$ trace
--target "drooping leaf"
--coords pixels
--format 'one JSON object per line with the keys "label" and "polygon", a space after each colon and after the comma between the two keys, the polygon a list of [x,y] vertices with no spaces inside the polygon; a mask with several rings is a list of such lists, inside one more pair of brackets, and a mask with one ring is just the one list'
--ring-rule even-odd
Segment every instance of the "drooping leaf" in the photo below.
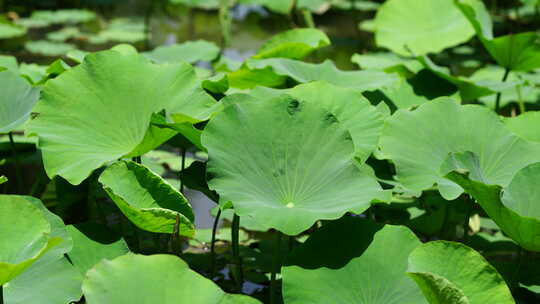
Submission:
{"label": "drooping leaf", "polygon": [[516,34],[510,34],[494,38],[492,20],[483,2],[479,0],[459,0],[455,3],[469,21],[476,31],[476,33],[487,50],[500,66],[513,70],[520,71],[528,71],[540,68],[540,45],[538,33],[532,32],[524,32]]}
{"label": "drooping leaf", "polygon": [[232,102],[209,122],[203,133],[202,142],[209,152],[208,174],[213,177],[209,183],[210,187],[218,192],[222,201],[233,203],[236,213],[241,216],[252,216],[256,222],[281,231],[289,235],[295,235],[309,228],[318,219],[336,219],[348,211],[361,212],[369,206],[371,200],[381,194],[381,188],[370,175],[357,167],[354,161],[354,145],[350,134],[336,116],[315,103],[307,102],[288,96],[283,96],[254,102]]}
{"label": "drooping leaf", "polygon": [[446,177],[458,184],[469,194],[476,199],[490,217],[501,229],[507,235],[523,247],[529,250],[540,251],[540,209],[538,205],[540,194],[537,185],[540,180],[540,164],[536,163],[525,167],[517,172],[510,183],[506,185],[498,184],[484,180],[476,168],[472,164],[476,163],[477,156],[471,153],[453,156],[459,160],[452,165],[447,163],[445,171],[466,169],[470,172],[469,176],[456,172],[449,173]]}
{"label": "drooping leaf", "polygon": [[50,250],[60,243],[62,239],[55,237],[50,238],[51,226],[42,211],[22,196],[8,195],[0,195],[0,237],[3,241],[0,244],[0,285],[3,285],[19,275]]}
{"label": "drooping leaf", "polygon": [[467,41],[474,35],[474,29],[454,4],[453,0],[411,0],[407,1],[395,0],[388,0],[380,7],[375,18],[376,35],[375,37],[377,45],[385,47],[400,55],[409,56],[417,56],[439,52],[445,49]]}
{"label": "drooping leaf", "polygon": [[40,259],[23,273],[11,281],[4,288],[4,293],[5,303],[16,304],[26,304],[31,303],[50,304],[69,303],[78,301],[82,295],[81,286],[83,277],[71,263],[65,257],[53,259]]}
{"label": "drooping leaf", "polygon": [[32,87],[27,81],[12,71],[8,70],[0,72],[0,85],[3,89],[3,92],[0,97],[0,133],[8,133],[18,128],[29,118],[32,108],[39,98],[39,88]]}
{"label": "drooping leaf", "polygon": [[[82,289],[88,304],[130,304],[134,303],[145,304],[159,303],[164,304],[188,303],[197,304],[256,304],[261,302],[253,298],[242,295],[227,294],[211,281],[189,269],[188,265],[176,256],[168,255],[156,255],[148,256],[128,254],[110,261],[106,260],[101,262],[88,272],[83,284]],[[167,280],[163,280],[165,272]]]}
{"label": "drooping leaf", "polygon": [[81,275],[85,275],[87,271],[103,259],[112,259],[127,253],[129,249],[124,239],[116,235],[106,227],[102,225],[91,223],[86,223],[73,226],[68,226],[69,233],[73,239],[73,248],[68,254],[70,260],[80,273]]}
{"label": "drooping leaf", "polygon": [[371,53],[367,54],[355,54],[351,57],[351,61],[359,66],[360,68],[370,70],[370,69],[377,70],[383,70],[387,72],[391,72],[396,71],[401,66],[405,67],[410,73],[416,73],[422,69],[422,65],[416,60],[402,57],[392,53]]}
{"label": "drooping leaf", "polygon": [[179,234],[187,237],[194,235],[194,217],[191,206],[184,196],[159,176],[142,165],[129,161],[119,161],[110,166],[101,174],[99,181],[111,198],[130,221],[140,228],[151,232],[168,233],[173,233],[178,218],[179,221]]}
{"label": "drooping leaf", "polygon": [[42,94],[42,99],[33,110],[40,115],[29,124],[29,132],[39,136],[39,145],[43,153],[45,169],[50,177],[60,175],[73,184],[79,184],[95,169],[106,163],[124,156],[138,156],[154,148],[174,135],[175,131],[150,126],[152,114],[164,109],[168,114],[188,117],[195,121],[207,119],[212,111],[215,101],[203,91],[190,65],[186,64],[154,65],[140,55],[128,53],[123,54],[112,50],[87,55],[83,63],[63,73],[54,79],[47,81]]}
{"label": "drooping leaf", "polygon": [[355,217],[346,217],[337,221],[325,225],[317,231],[302,245],[294,250],[282,271],[284,301],[289,304],[303,304],[334,303],[339,304],[360,303],[385,304],[396,303],[411,304],[426,303],[420,291],[406,274],[408,254],[421,243],[411,231],[404,227],[396,226],[384,226]]}
{"label": "drooping leaf", "polygon": [[540,130],[540,111],[529,111],[518,116],[514,117],[505,118],[504,121],[507,127],[513,132],[522,138],[529,141],[540,142],[540,132],[537,130]]}
{"label": "drooping leaf", "polygon": [[420,245],[410,253],[407,272],[417,283],[430,303],[459,304],[479,304],[489,302],[505,304],[515,303],[508,287],[503,279],[494,267],[489,264],[478,252],[460,243],[444,241],[435,241]]}
{"label": "drooping leaf", "polygon": [[151,51],[143,54],[155,62],[160,63],[174,63],[183,62],[194,63],[200,61],[213,61],[219,54],[220,50],[218,46],[211,42],[203,40],[198,40],[194,41],[189,41],[179,44],[160,46]]}
{"label": "drooping leaf", "polygon": [[486,181],[492,184],[508,185],[513,175],[520,169],[528,164],[540,161],[540,145],[522,140],[505,127],[496,114],[487,108],[475,105],[469,105],[461,106],[449,98],[441,98],[422,105],[414,111],[399,110],[387,120],[381,136],[380,145],[385,157],[391,159],[395,163],[397,170],[397,179],[404,187],[414,191],[421,191],[429,188],[436,184],[443,197],[447,199],[453,199],[460,195],[463,191],[460,187],[444,178],[439,169],[446,159],[449,153],[470,151],[476,153],[479,158],[479,170]]}
{"label": "drooping leaf", "polygon": [[[397,75],[385,73],[380,71],[343,71],[338,69],[333,62],[328,60],[320,64],[307,63],[300,61],[282,58],[273,58],[269,59],[251,59],[247,61],[247,65],[248,69],[265,71],[268,73],[274,73],[279,76],[286,76],[291,78],[300,83],[305,83],[315,81],[325,81],[340,87],[351,88],[360,91],[372,90],[396,85],[399,79]],[[257,84],[253,78],[253,87]],[[235,87],[232,82],[231,86]]]}

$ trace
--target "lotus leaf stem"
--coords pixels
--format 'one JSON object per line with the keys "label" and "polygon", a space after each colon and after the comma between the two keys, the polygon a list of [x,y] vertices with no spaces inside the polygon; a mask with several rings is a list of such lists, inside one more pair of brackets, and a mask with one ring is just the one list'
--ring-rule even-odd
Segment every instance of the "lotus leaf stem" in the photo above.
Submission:
{"label": "lotus leaf stem", "polygon": [[15,169],[17,185],[17,192],[22,195],[23,189],[23,180],[21,172],[21,165],[20,161],[15,144],[15,142],[13,138],[13,134],[14,133],[10,132],[8,133],[11,149],[15,164]]}
{"label": "lotus leaf stem", "polygon": [[[185,167],[186,151],[186,149],[182,149],[181,156],[181,172],[184,171]],[[183,180],[184,179],[180,178],[180,187],[179,189],[182,194],[184,194],[184,185]]]}
{"label": "lotus leaf stem", "polygon": [[216,273],[216,261],[215,246],[217,227],[220,219],[221,213],[221,209],[219,209],[214,220],[212,231],[211,242],[210,246],[211,264],[211,276],[212,280],[215,277]]}
{"label": "lotus leaf stem", "polygon": [[[495,112],[499,112],[498,111],[500,107],[500,103],[502,92],[498,92],[496,96],[495,111]],[[506,67],[502,80],[503,83],[506,82],[507,79],[509,75],[511,69],[507,68]]]}
{"label": "lotus leaf stem", "polygon": [[231,233],[232,247],[233,255],[234,269],[233,267],[234,272],[234,276],[236,283],[236,289],[238,292],[242,292],[243,281],[243,277],[242,260],[240,256],[239,249],[239,233],[240,217],[235,214],[233,218],[232,228]]}
{"label": "lotus leaf stem", "polygon": [[313,16],[311,12],[307,9],[302,9],[301,11],[304,19],[305,25],[310,28],[315,28],[315,24]]}

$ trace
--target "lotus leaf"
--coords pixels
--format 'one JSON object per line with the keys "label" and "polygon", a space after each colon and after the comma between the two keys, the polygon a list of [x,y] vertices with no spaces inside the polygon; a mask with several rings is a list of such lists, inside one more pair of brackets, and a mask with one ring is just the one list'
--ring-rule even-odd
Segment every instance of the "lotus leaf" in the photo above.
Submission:
{"label": "lotus leaf", "polygon": [[10,70],[0,72],[0,84],[3,88],[3,92],[0,97],[0,133],[5,133],[10,132],[18,128],[27,121],[34,105],[37,101],[39,97],[39,88],[32,87],[25,79]]}
{"label": "lotus leaf", "polygon": [[509,129],[516,134],[524,139],[529,141],[540,142],[540,132],[537,130],[540,130],[540,112],[536,111],[530,111],[532,112],[527,112],[515,117],[505,118],[504,122]]}
{"label": "lotus leaf", "polygon": [[183,61],[190,63],[194,63],[200,61],[212,61],[219,55],[220,51],[218,47],[214,43],[202,40],[195,41],[190,41],[179,44],[176,44],[158,47],[150,52],[145,53],[146,56],[157,63],[175,63]]}

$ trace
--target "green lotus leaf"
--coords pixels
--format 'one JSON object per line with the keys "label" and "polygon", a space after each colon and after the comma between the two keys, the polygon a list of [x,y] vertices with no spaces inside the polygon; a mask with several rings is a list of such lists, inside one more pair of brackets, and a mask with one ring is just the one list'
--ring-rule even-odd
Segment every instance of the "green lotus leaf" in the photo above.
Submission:
{"label": "green lotus leaf", "polygon": [[71,24],[88,22],[93,20],[96,18],[96,14],[92,11],[81,9],[62,9],[60,10],[50,11],[48,10],[34,11],[30,17],[30,19],[47,25],[56,24]]}
{"label": "green lotus leaf", "polygon": [[474,197],[490,217],[501,229],[507,235],[523,247],[529,250],[540,251],[540,209],[538,205],[540,194],[536,185],[540,179],[540,164],[536,163],[525,167],[516,173],[509,185],[498,185],[492,182],[491,183],[482,178],[474,164],[478,162],[477,156],[471,153],[466,154],[454,155],[453,165],[447,164],[443,171],[450,172],[450,170],[460,171],[464,169],[470,171],[469,176],[458,172],[452,172],[447,175],[449,179],[458,184],[469,194]]}
{"label": "green lotus leaf", "polygon": [[81,286],[83,279],[83,275],[79,273],[75,267],[65,258],[50,259],[42,258],[35,263],[23,273],[4,286],[4,295],[5,303],[14,304],[26,304],[30,303],[51,304],[68,303],[77,302],[82,296]]}
{"label": "green lotus leaf", "polygon": [[0,184],[2,184],[8,181],[8,178],[2,175],[0,177]]}
{"label": "green lotus leaf", "polygon": [[184,196],[159,176],[144,166],[130,161],[119,161],[108,167],[99,177],[99,181],[105,190],[118,207],[131,222],[140,228],[151,232],[166,233],[173,233],[178,218],[179,221],[179,234],[189,237],[194,235],[194,216],[191,206]]}
{"label": "green lotus leaf", "polygon": [[104,44],[110,42],[114,42],[137,43],[146,39],[145,27],[142,19],[116,18],[109,23],[105,29],[94,35],[87,35],[88,41],[93,44]]}
{"label": "green lotus leaf", "polygon": [[[86,300],[88,304],[130,304],[134,303],[145,304],[152,304],[156,303],[165,304],[187,303],[198,304],[256,304],[261,302],[253,298],[242,295],[227,294],[211,281],[191,270],[187,264],[177,257],[172,255],[156,255],[148,256],[128,254],[110,261],[104,260],[88,272],[82,287]],[[163,280],[166,273],[167,280]]]}
{"label": "green lotus leaf", "polygon": [[20,75],[26,78],[29,82],[33,84],[37,84],[46,77],[47,73],[47,66],[40,65],[32,63],[31,64],[21,63],[19,67],[19,71]]}
{"label": "green lotus leaf", "polygon": [[283,32],[274,36],[261,47],[253,58],[257,59],[274,58],[279,57],[293,59],[302,59],[314,51],[323,47],[330,45],[330,40],[324,32],[316,29],[305,28],[303,29],[295,29]]}
{"label": "green lotus leaf", "polygon": [[73,248],[68,254],[71,261],[81,275],[85,275],[87,271],[93,267],[104,258],[109,260],[128,253],[129,249],[125,241],[121,237],[117,236],[105,226],[93,223],[85,223],[74,226],[71,225],[67,227],[70,234],[73,239]]}
{"label": "green lotus leaf", "polygon": [[540,142],[540,132],[537,131],[540,130],[540,111],[529,111],[531,112],[526,112],[518,116],[514,117],[505,118],[504,121],[507,127],[513,132],[522,138],[529,141]]}
{"label": "green lotus leaf", "polygon": [[199,40],[195,41],[188,41],[183,43],[163,46],[158,47],[151,51],[143,54],[155,62],[160,63],[175,63],[183,61],[190,63],[194,63],[200,61],[212,61],[219,55],[220,51],[219,47],[213,43],[203,40]]}
{"label": "green lotus leaf", "polygon": [[277,13],[284,14],[289,14],[293,8],[294,6],[294,1],[292,0],[239,0],[239,3],[244,4],[256,4],[264,6],[270,10]]}
{"label": "green lotus leaf", "polygon": [[[415,93],[412,85],[408,83],[406,79],[401,78],[399,81],[399,85],[395,87],[386,87],[381,89],[381,92],[399,109],[404,109],[416,107],[429,101],[429,99],[424,96],[420,96]],[[382,101],[381,104],[385,104]]]}
{"label": "green lotus leaf", "polygon": [[328,303],[343,304],[356,303],[387,304],[391,303],[412,304],[426,303],[421,292],[412,280],[406,275],[407,261],[410,252],[422,243],[415,236],[408,228],[400,226],[384,226],[355,217],[347,217],[325,225],[317,231],[302,245],[293,251],[285,267],[281,269],[282,274],[284,302],[290,304],[311,303],[309,304]]}
{"label": "green lotus leaf", "polygon": [[[274,73],[279,76],[286,76],[291,78],[300,83],[316,81],[324,81],[342,87],[354,89],[360,91],[372,90],[387,87],[395,86],[399,79],[397,75],[378,71],[343,71],[338,69],[331,60],[327,60],[320,64],[316,64],[283,58],[271,58],[269,59],[249,59],[247,62],[247,68],[254,70],[262,70],[270,72],[268,68]],[[234,87],[234,83],[230,84]]]}
{"label": "green lotus leaf", "polygon": [[444,241],[435,241],[420,245],[410,253],[407,272],[416,282],[430,303],[461,304],[502,303],[515,303],[509,289],[504,280],[493,266],[488,263],[478,252],[460,243]]}
{"label": "green lotus leaf", "polygon": [[140,155],[154,148],[173,136],[176,132],[171,130],[154,127],[149,128],[152,114],[164,110],[169,114],[188,117],[195,121],[207,119],[213,110],[215,102],[200,86],[200,82],[196,77],[192,68],[188,63],[165,65],[155,65],[140,55],[128,53],[122,54],[113,50],[87,55],[83,63],[63,73],[45,84],[40,101],[33,110],[40,115],[28,124],[30,133],[39,135],[39,145],[43,154],[45,169],[50,177],[59,175],[73,184],[79,184],[95,169],[106,163],[122,157]]}
{"label": "green lotus leaf", "polygon": [[384,3],[377,12],[375,19],[376,28],[375,37],[377,45],[387,48],[398,54],[406,56],[418,56],[430,53],[436,53],[469,40],[474,34],[474,29],[460,11],[454,4],[453,0],[412,0],[408,1],[390,0]]}
{"label": "green lotus leaf", "polygon": [[62,242],[62,239],[57,237],[50,237],[51,227],[44,214],[40,208],[34,205],[24,197],[11,195],[0,195],[0,238],[3,240],[0,244],[0,286],[8,282],[19,275],[55,246]]}
{"label": "green lotus leaf", "polygon": [[383,115],[359,92],[352,89],[339,87],[324,81],[318,81],[309,83],[302,84],[290,89],[282,90],[277,90],[260,87],[255,88],[251,93],[252,97],[263,99],[272,96],[278,97],[280,95],[285,93],[295,98],[308,102],[320,105],[326,110],[335,115],[336,117],[350,133],[355,147],[356,154],[360,161],[365,161],[376,148],[383,124]]}
{"label": "green lotus leaf", "polygon": [[4,55],[0,55],[0,68],[5,68],[5,69],[14,71],[18,70],[18,66],[17,59],[13,56]]}
{"label": "green lotus leaf", "polygon": [[487,79],[473,79],[451,75],[447,68],[435,65],[426,55],[418,58],[419,62],[426,68],[441,78],[453,84],[459,89],[461,97],[463,100],[467,101],[476,99],[480,97],[492,95],[498,92],[501,92],[509,90],[515,90],[516,85],[520,85],[520,82],[502,82],[501,80]]}
{"label": "green lotus leaf", "polygon": [[23,123],[27,121],[34,105],[37,101],[39,97],[39,88],[32,87],[26,80],[10,70],[0,72],[0,85],[3,89],[3,92],[0,97],[0,133],[8,133],[20,127]]}
{"label": "green lotus leaf", "polygon": [[478,0],[459,0],[455,3],[475,29],[477,34],[484,46],[499,65],[511,70],[522,71],[528,71],[540,68],[540,45],[538,33],[533,32],[524,32],[516,34],[511,34],[494,38],[493,33],[493,25],[489,14],[483,2]]}
{"label": "green lotus leaf", "polygon": [[372,53],[370,54],[355,54],[351,57],[351,61],[356,64],[362,69],[369,70],[383,70],[387,72],[392,72],[397,70],[401,66],[405,67],[409,73],[413,74],[419,72],[423,67],[417,60],[401,57],[395,54],[391,53]]}
{"label": "green lotus leaf", "polygon": [[218,192],[222,201],[234,203],[235,213],[241,216],[251,216],[256,222],[279,230],[288,235],[295,235],[309,228],[318,219],[336,219],[348,211],[361,212],[368,208],[372,199],[381,194],[381,188],[365,169],[360,170],[353,159],[355,150],[351,135],[344,127],[338,118],[316,103],[305,101],[284,95],[280,97],[253,102],[245,101],[231,102],[209,122],[202,135],[202,142],[209,154],[207,173],[214,177],[209,182],[210,188]]}
{"label": "green lotus leaf", "polygon": [[415,191],[425,190],[437,184],[441,194],[448,200],[454,199],[464,191],[457,185],[444,178],[439,169],[446,159],[449,153],[470,151],[476,153],[480,159],[478,165],[482,176],[491,184],[507,185],[518,170],[529,164],[540,161],[540,145],[521,139],[506,128],[497,115],[487,108],[476,105],[468,105],[462,106],[447,98],[440,98],[424,104],[414,111],[399,110],[386,120],[379,143],[384,157],[391,159],[396,165],[398,181],[406,188]]}
{"label": "green lotus leaf", "polygon": [[23,27],[13,24],[6,23],[0,22],[0,39],[9,39],[18,37],[22,36],[26,34],[26,29]]}

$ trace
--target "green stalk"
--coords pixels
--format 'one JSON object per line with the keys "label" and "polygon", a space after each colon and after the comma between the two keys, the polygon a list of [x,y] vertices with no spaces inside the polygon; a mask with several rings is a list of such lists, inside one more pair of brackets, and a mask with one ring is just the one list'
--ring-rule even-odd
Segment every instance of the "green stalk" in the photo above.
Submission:
{"label": "green stalk", "polygon": [[[186,151],[186,149],[182,149],[181,156],[181,172],[184,171],[185,167]],[[179,189],[182,194],[184,194],[184,184],[182,178],[180,178],[180,189]]]}
{"label": "green stalk", "polygon": [[221,213],[221,209],[219,209],[214,221],[212,231],[211,243],[210,247],[211,261],[211,279],[215,278],[216,272],[216,263],[215,244],[217,228],[220,219]]}
{"label": "green stalk", "polygon": [[315,28],[315,24],[313,16],[311,12],[307,9],[302,9],[301,12],[303,16],[306,27],[307,26],[310,28]]}
{"label": "green stalk", "polygon": [[0,285],[0,304],[4,304],[3,295],[3,287],[4,286]]}
{"label": "green stalk", "polygon": [[518,104],[520,112],[520,114],[522,114],[526,112],[525,104],[523,100],[522,94],[521,87],[519,84],[516,88],[517,93],[518,97]]}
{"label": "green stalk", "polygon": [[[498,92],[496,96],[495,111],[495,112],[499,112],[498,111],[500,107],[500,101],[502,93],[503,92]],[[507,68],[506,67],[502,80],[503,83],[506,82],[507,79],[509,75],[511,69]]]}
{"label": "green stalk", "polygon": [[145,37],[145,47],[147,50],[150,49],[150,40],[151,28],[150,24],[152,15],[154,10],[154,5],[156,1],[150,1],[145,16],[144,20],[144,24],[145,28],[144,27]]}
{"label": "green stalk", "polygon": [[270,304],[274,304],[278,303],[277,294],[276,295],[277,291],[278,288],[276,278],[278,270],[279,272],[280,265],[281,239],[282,234],[278,231],[276,231],[276,243],[274,246],[274,253],[272,259],[272,268],[270,286]]}
{"label": "green stalk", "polygon": [[238,215],[234,214],[231,233],[232,245],[233,256],[234,270],[236,284],[236,288],[237,292],[241,292],[243,284],[243,277],[242,260],[240,256],[239,249],[239,230],[240,218]]}
{"label": "green stalk", "polygon": [[13,157],[14,158],[17,186],[17,190],[18,194],[23,194],[23,181],[21,171],[21,166],[20,161],[15,144],[13,137],[13,133],[9,132],[8,134]]}
{"label": "green stalk", "polygon": [[219,15],[219,19],[222,31],[222,47],[225,47],[229,45],[231,40],[231,34],[232,20],[230,15],[229,8],[230,5],[229,0],[220,0]]}

